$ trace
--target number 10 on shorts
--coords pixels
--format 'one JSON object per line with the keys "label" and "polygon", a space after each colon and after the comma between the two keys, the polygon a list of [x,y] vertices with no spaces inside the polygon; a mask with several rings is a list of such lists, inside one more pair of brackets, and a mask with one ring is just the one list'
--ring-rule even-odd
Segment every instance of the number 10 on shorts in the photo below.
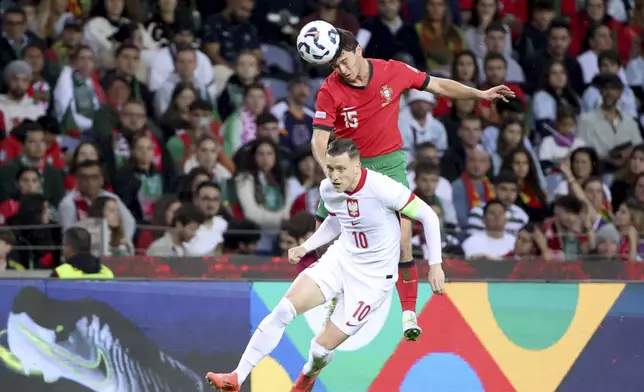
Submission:
{"label": "number 10 on shorts", "polygon": [[346,322],[346,325],[352,327],[356,327],[367,317],[371,310],[371,306],[367,305],[366,306],[364,301],[359,301],[357,307],[352,316],[353,319],[357,321],[356,325],[351,323],[352,322]]}

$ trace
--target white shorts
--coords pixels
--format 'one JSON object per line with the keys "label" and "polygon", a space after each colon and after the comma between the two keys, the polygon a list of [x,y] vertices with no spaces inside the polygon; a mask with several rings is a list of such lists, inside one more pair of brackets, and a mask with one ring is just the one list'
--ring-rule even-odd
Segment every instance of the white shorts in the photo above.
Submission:
{"label": "white shorts", "polygon": [[[348,336],[352,336],[357,332],[376,314],[381,311],[381,306],[392,294],[397,278],[396,272],[386,276],[378,277],[370,276],[360,272],[361,268],[370,268],[367,266],[363,267],[352,262],[333,244],[320,259],[319,261],[302,272],[311,278],[318,285],[327,302],[336,297],[338,302],[330,319],[332,323]],[[397,266],[398,259],[394,262]]]}

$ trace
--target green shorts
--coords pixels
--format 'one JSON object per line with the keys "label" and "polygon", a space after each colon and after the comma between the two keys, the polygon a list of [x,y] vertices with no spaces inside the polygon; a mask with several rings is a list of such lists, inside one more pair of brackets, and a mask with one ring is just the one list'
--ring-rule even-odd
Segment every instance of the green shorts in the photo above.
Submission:
{"label": "green shorts", "polygon": [[[398,150],[391,153],[379,156],[361,159],[362,167],[378,172],[387,176],[409,188],[409,184],[407,178],[407,163],[406,154],[400,150]],[[319,221],[323,221],[328,215],[328,213],[323,202],[320,201],[316,214],[316,216]]]}

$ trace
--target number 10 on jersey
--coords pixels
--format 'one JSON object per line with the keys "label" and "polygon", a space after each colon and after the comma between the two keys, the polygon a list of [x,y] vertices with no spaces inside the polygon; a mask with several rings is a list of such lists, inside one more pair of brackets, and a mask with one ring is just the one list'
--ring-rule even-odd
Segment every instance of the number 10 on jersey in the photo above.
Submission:
{"label": "number 10 on jersey", "polygon": [[366,234],[363,232],[352,232],[352,233],[356,248],[361,249],[366,249],[369,247]]}
{"label": "number 10 on jersey", "polygon": [[344,119],[345,125],[348,128],[357,128],[359,124],[357,113],[357,111],[346,111],[348,112],[343,112],[341,113]]}

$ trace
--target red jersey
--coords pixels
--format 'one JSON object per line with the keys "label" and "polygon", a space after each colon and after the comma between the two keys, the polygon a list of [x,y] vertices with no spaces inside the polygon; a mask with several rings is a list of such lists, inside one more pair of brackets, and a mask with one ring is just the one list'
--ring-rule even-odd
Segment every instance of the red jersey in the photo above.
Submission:
{"label": "red jersey", "polygon": [[398,125],[398,119],[400,108],[400,96],[406,90],[411,88],[423,90],[427,87],[430,79],[429,75],[401,62],[393,60],[388,61],[368,58],[370,69],[370,79],[365,87],[349,86],[336,71],[326,79],[318,92],[316,103],[316,111],[313,122],[313,128],[334,132],[338,138],[352,139],[360,150],[360,155],[365,158],[379,156],[393,152],[401,148],[403,144]]}

